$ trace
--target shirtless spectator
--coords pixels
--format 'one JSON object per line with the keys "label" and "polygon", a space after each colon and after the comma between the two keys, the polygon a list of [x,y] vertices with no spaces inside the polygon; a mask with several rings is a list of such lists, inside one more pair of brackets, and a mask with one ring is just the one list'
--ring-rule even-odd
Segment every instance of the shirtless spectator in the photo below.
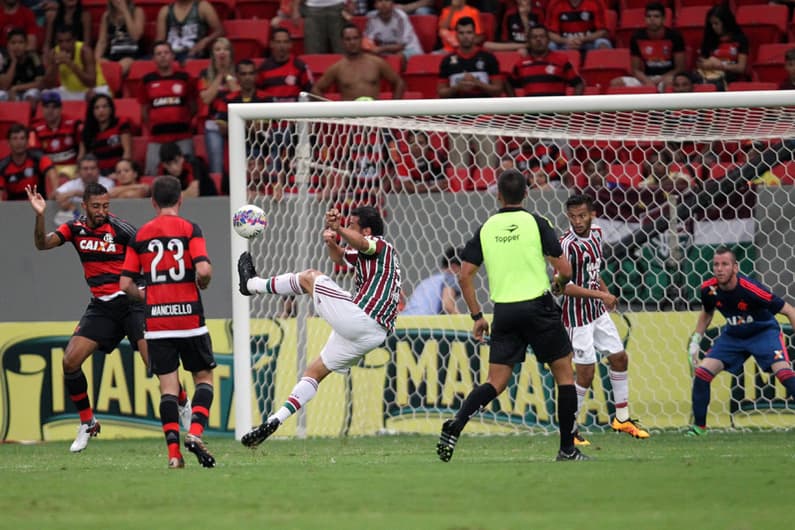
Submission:
{"label": "shirtless spectator", "polygon": [[360,30],[355,25],[347,24],[342,31],[344,57],[332,65],[315,84],[311,93],[322,97],[328,89],[335,84],[343,100],[355,100],[361,98],[367,98],[376,99],[379,95],[382,79],[386,80],[392,87],[393,99],[401,99],[405,88],[405,83],[385,60],[373,54],[362,52],[362,38]]}

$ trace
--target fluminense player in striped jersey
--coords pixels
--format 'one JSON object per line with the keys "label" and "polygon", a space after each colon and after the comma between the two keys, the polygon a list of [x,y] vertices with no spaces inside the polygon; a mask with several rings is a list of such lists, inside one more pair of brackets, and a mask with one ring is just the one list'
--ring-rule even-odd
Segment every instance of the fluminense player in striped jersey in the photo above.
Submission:
{"label": "fluminense player in striped jersey", "polygon": [[[617,306],[617,298],[610,293],[600,273],[602,264],[602,229],[592,225],[594,211],[591,197],[584,195],[573,195],[566,201],[566,211],[571,227],[561,236],[561,246],[572,268],[572,277],[563,292],[562,315],[572,343],[576,370],[577,418],[580,413],[588,390],[591,386],[594,376],[597,351],[607,355],[609,373],[616,413],[611,425],[613,430],[623,432],[642,439],[649,438],[649,433],[638,425],[636,420],[630,419],[628,403],[629,390],[628,379],[628,357],[618,332],[608,312]],[[575,445],[591,445],[577,430],[575,437]]]}
{"label": "fluminense player in striped jersey", "polygon": [[[344,290],[324,273],[311,269],[298,273],[286,273],[266,278],[258,277],[250,254],[246,251],[238,258],[239,290],[245,296],[263,293],[287,296],[310,294],[314,302],[316,313],[330,324],[332,332],[320,354],[308,367],[280,409],[270,415],[265,422],[242,437],[242,444],[251,447],[257,446],[275,432],[282,423],[314,397],[320,382],[332,372],[346,372],[366,354],[383,343],[388,333],[393,331],[400,298],[401,277],[397,254],[393,246],[382,237],[384,229],[383,221],[376,208],[365,206],[352,209],[347,228],[342,226],[340,212],[333,208],[326,213],[326,227],[322,235],[331,259],[336,264],[348,263],[356,269],[356,292],[352,294]],[[338,235],[347,243],[347,247],[340,246],[337,242]]]}

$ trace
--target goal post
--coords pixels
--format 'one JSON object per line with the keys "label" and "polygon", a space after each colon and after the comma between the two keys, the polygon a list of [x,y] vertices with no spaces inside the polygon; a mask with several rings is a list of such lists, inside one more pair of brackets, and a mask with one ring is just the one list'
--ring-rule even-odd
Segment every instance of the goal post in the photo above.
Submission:
{"label": "goal post", "polygon": [[[313,314],[308,296],[289,302],[270,295],[248,298],[239,294],[236,261],[242,251],[251,250],[260,275],[316,268],[330,273],[340,284],[352,289],[351,275],[329,263],[321,245],[322,214],[331,205],[346,209],[362,203],[377,205],[386,219],[386,235],[399,249],[407,297],[423,278],[439,272],[439,258],[447,247],[460,247],[496,207],[495,177],[503,167],[519,167],[532,185],[527,208],[550,217],[560,233],[568,227],[562,204],[575,189],[594,188],[593,179],[604,177],[596,197],[599,224],[607,233],[605,280],[621,301],[622,316],[613,317],[629,344],[632,413],[653,427],[674,428],[686,425],[690,411],[686,340],[695,323],[695,282],[709,273],[711,252],[720,242],[738,246],[743,272],[753,274],[784,295],[795,296],[787,269],[793,254],[781,242],[795,242],[795,237],[779,222],[782,207],[795,205],[792,140],[795,136],[795,91],[521,98],[231,104],[229,109],[230,211],[248,202],[264,208],[270,223],[261,237],[248,242],[231,232],[233,315],[235,434],[237,438],[285,399],[307,362],[317,355],[330,329]],[[400,316],[395,335],[344,377],[329,377],[305,412],[284,434],[311,435],[368,434],[397,431],[435,432],[439,418],[452,413],[473,384],[483,380],[487,349],[469,340],[467,315]],[[474,422],[480,432],[548,431],[554,422],[551,376],[530,358],[516,374],[510,389]],[[788,427],[782,387],[749,367],[743,377],[719,384],[710,411],[711,425]],[[603,428],[612,409],[608,379],[597,377],[581,423],[593,429]],[[481,274],[479,300],[487,302],[486,278]]]}

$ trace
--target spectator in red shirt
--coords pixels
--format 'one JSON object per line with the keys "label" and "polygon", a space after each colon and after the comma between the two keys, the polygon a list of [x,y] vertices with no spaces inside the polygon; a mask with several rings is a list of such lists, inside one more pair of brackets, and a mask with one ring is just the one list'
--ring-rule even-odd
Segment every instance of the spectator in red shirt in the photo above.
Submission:
{"label": "spectator in red shirt", "polygon": [[787,79],[783,81],[780,86],[780,90],[795,90],[795,48],[791,48],[785,52],[785,68],[787,75]]}
{"label": "spectator in red shirt", "polygon": [[576,95],[582,94],[584,89],[584,82],[568,59],[568,55],[561,52],[549,50],[549,38],[547,29],[542,26],[537,26],[530,29],[528,36],[528,56],[519,60],[514,66],[509,81],[506,85],[509,95],[515,95],[514,88],[521,88],[525,96],[565,96],[568,87],[572,87]]}
{"label": "spectator in red shirt", "polygon": [[665,6],[658,2],[650,2],[645,9],[646,28],[639,30],[632,35],[630,42],[632,76],[617,77],[611,81],[611,86],[655,86],[661,92],[671,85],[675,72],[685,71],[685,45],[684,40],[680,32],[665,26]]}
{"label": "spectator in red shirt", "polygon": [[0,10],[0,47],[6,47],[8,40],[9,32],[16,28],[23,29],[26,40],[26,49],[32,51],[37,50],[38,42],[37,37],[39,28],[36,22],[36,18],[32,10],[20,4],[20,0],[2,0],[2,7]]}
{"label": "spectator in red shirt", "polygon": [[51,160],[45,156],[40,151],[28,148],[28,130],[23,124],[15,123],[8,130],[7,137],[11,153],[6,157],[0,160],[0,199],[9,200],[23,200],[27,198],[26,186],[35,186],[40,190],[45,190],[50,193],[57,189],[58,179],[55,168]]}
{"label": "spectator in red shirt", "polygon": [[552,49],[572,49],[584,51],[586,50],[612,47],[606,26],[604,5],[601,0],[553,0],[547,8],[546,25],[549,30]]}
{"label": "spectator in red shirt", "polygon": [[153,46],[153,59],[157,70],[144,76],[139,98],[142,108],[143,123],[148,124],[152,141],[147,145],[145,171],[147,175],[154,175],[159,161],[159,152],[161,144],[174,142],[178,144],[182,153],[190,155],[194,154],[192,121],[197,109],[197,97],[196,82],[185,71],[174,71],[174,55],[170,43],[163,41],[156,41]]}
{"label": "spectator in red shirt", "polygon": [[745,77],[748,61],[749,46],[747,38],[738,25],[734,15],[729,7],[723,3],[712,7],[707,13],[703,39],[699,55],[696,63],[698,76],[702,82],[715,84],[719,90],[725,90],[727,84]]}
{"label": "spectator in red shirt", "polygon": [[43,117],[32,124],[30,138],[30,147],[41,150],[55,165],[59,178],[69,179],[73,178],[76,169],[78,149],[80,142],[79,135],[80,119],[73,117],[64,117],[62,113],[62,102],[59,94],[55,90],[42,91],[41,100]]}

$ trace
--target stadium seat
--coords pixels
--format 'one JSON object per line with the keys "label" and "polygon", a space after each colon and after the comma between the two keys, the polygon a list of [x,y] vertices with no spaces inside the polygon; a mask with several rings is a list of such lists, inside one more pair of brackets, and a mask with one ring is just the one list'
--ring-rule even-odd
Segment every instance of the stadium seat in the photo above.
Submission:
{"label": "stadium seat", "polygon": [[604,88],[608,87],[612,79],[621,76],[629,75],[631,71],[630,58],[630,52],[628,48],[618,48],[614,49],[603,49],[591,50],[586,54],[583,66],[580,73],[588,85],[593,86],[600,86]]}
{"label": "stadium seat", "polygon": [[145,166],[147,146],[151,141],[148,136],[132,136],[131,158],[143,169]]}
{"label": "stadium seat", "polygon": [[291,19],[286,19],[279,22],[278,26],[287,29],[291,37],[293,43],[292,52],[295,55],[299,55],[303,54],[304,46],[304,28],[303,19],[298,19],[297,23]]}
{"label": "stadium seat", "polygon": [[223,173],[210,173],[209,176],[215,186],[218,195],[223,195],[222,183],[223,177]]}
{"label": "stadium seat", "polygon": [[149,186],[151,188],[156,178],[156,176],[151,176],[145,175],[139,177],[139,181],[141,184],[145,184]]}
{"label": "stadium seat", "polygon": [[409,18],[424,52],[430,53],[437,48],[438,34],[438,17],[435,15],[410,15]]}
{"label": "stadium seat", "polygon": [[[644,9],[649,2],[649,0],[620,0],[621,12],[623,18],[623,14],[626,10],[633,9]],[[663,5],[665,5],[666,9],[671,9],[673,6],[673,0],[662,0]]]}
{"label": "stadium seat", "polygon": [[439,66],[444,56],[441,54],[424,54],[412,56],[408,59],[404,76],[408,90],[423,92],[424,97],[432,99],[437,98],[437,88],[439,81]]}
{"label": "stadium seat", "polygon": [[514,67],[522,57],[518,51],[498,51],[493,53],[498,60],[500,73],[504,75],[510,75]]}
{"label": "stadium seat", "polygon": [[252,19],[269,20],[273,18],[278,11],[280,2],[277,0],[236,0],[235,5],[238,19]]}
{"label": "stadium seat", "polygon": [[717,87],[713,84],[709,83],[705,83],[703,84],[695,84],[694,87],[694,92],[713,92],[717,91]]}
{"label": "stadium seat", "polygon": [[482,33],[481,33],[486,41],[494,41],[495,37],[496,30],[497,24],[495,15],[492,13],[480,11],[480,21]]}
{"label": "stadium seat", "polygon": [[194,78],[198,79],[200,76],[202,71],[208,68],[210,64],[210,59],[190,59],[185,62],[183,69]]}
{"label": "stadium seat", "polygon": [[350,22],[358,28],[363,35],[367,22],[367,16],[363,15],[358,15],[356,16],[352,16]]}
{"label": "stadium seat", "polygon": [[391,54],[383,57],[389,65],[396,73],[400,75],[402,73],[404,64],[403,63],[404,59],[402,54]]}
{"label": "stadium seat", "polygon": [[608,36],[615,47],[616,45],[616,30],[618,26],[618,15],[616,11],[611,9],[605,9],[605,18],[606,28],[608,32]]}
{"label": "stadium seat", "polygon": [[151,22],[156,22],[159,11],[164,6],[168,4],[168,0],[135,0],[135,5],[143,9],[146,21]]}
{"label": "stadium seat", "polygon": [[342,58],[342,54],[304,54],[299,56],[299,59],[306,63],[315,80],[319,79],[328,68]]}
{"label": "stadium seat", "polygon": [[220,21],[224,22],[228,19],[233,18],[235,14],[235,0],[209,0],[212,5],[215,9],[218,15]]}
{"label": "stadium seat", "polygon": [[737,23],[742,29],[748,39],[749,45],[749,65],[756,59],[759,46],[765,43],[777,43],[783,40],[787,32],[787,23],[788,8],[784,5],[743,5],[737,9],[736,15]]}
{"label": "stadium seat", "polygon": [[142,131],[142,125],[141,106],[139,102],[136,98],[120,98],[115,100],[116,114],[119,117],[125,117],[129,119],[131,123],[133,136],[140,134]]}
{"label": "stadium seat", "polygon": [[762,82],[734,81],[728,84],[727,89],[730,91],[746,91],[769,90],[777,90],[778,86],[776,83]]}
{"label": "stadium seat", "polygon": [[607,178],[607,182],[613,182],[622,187],[638,187],[644,180],[642,164],[631,162],[625,162],[627,163],[610,164],[610,169]]}
{"label": "stadium seat", "polygon": [[702,7],[706,6],[708,9],[713,6],[724,2],[724,0],[675,0],[675,4],[674,9],[677,14],[681,12],[682,9],[693,7]]}
{"label": "stadium seat", "polygon": [[731,4],[735,11],[735,15],[739,8],[744,7],[750,6],[754,7],[765,6],[769,5],[769,0],[732,0]]}
{"label": "stadium seat", "polygon": [[[616,30],[616,47],[629,47],[632,34],[636,31],[646,27],[645,16],[645,7],[638,8],[626,9],[622,11],[620,24]],[[665,25],[672,28],[673,19],[673,15],[670,8],[666,8]]]}
{"label": "stadium seat", "polygon": [[30,124],[31,106],[26,100],[21,102],[4,102],[0,103],[0,139],[7,139],[7,133],[9,128],[15,123],[20,123],[26,127]]}
{"label": "stadium seat", "polygon": [[[66,100],[62,102],[62,116],[85,121],[87,102],[84,100]],[[38,104],[34,118],[34,121],[43,118],[42,110],[42,106]]]}
{"label": "stadium seat", "polygon": [[10,155],[10,147],[9,143],[7,139],[3,138],[4,139],[0,139],[0,158],[5,158],[5,157]]}
{"label": "stadium seat", "polygon": [[269,42],[270,25],[258,20],[223,20],[223,27],[227,37],[231,41],[234,52],[235,61],[263,56]]}
{"label": "stadium seat", "polygon": [[[772,168],[772,174],[780,180],[781,185],[791,185],[795,184],[795,161],[789,161],[780,164]],[[2,152],[0,147],[0,156],[3,156]]]}
{"label": "stadium seat", "polygon": [[608,86],[605,91],[605,94],[611,95],[624,94],[655,94],[658,92],[656,86],[622,86],[618,87]]}
{"label": "stadium seat", "polygon": [[677,12],[676,21],[676,27],[682,34],[686,46],[696,51],[700,50],[702,43],[706,17],[707,13],[712,5],[694,5],[696,6],[683,7]]}
{"label": "stadium seat", "polygon": [[784,56],[787,50],[793,48],[793,43],[776,43],[774,44],[761,44],[757,52],[757,57],[751,66],[756,81],[765,82],[773,82],[779,84],[787,79],[787,75],[784,68],[785,62]]}
{"label": "stadium seat", "polygon": [[107,82],[109,88],[113,96],[116,97],[121,94],[122,86],[122,68],[120,64],[116,62],[106,60],[102,60],[101,63],[102,72]]}
{"label": "stadium seat", "polygon": [[463,167],[446,167],[446,175],[448,179],[449,191],[455,192],[467,190],[467,189],[472,190],[473,188],[470,175],[469,168]]}
{"label": "stadium seat", "polygon": [[122,96],[126,98],[131,97],[137,97],[142,85],[142,78],[147,74],[155,70],[156,68],[152,60],[136,60],[131,65],[123,87]]}

